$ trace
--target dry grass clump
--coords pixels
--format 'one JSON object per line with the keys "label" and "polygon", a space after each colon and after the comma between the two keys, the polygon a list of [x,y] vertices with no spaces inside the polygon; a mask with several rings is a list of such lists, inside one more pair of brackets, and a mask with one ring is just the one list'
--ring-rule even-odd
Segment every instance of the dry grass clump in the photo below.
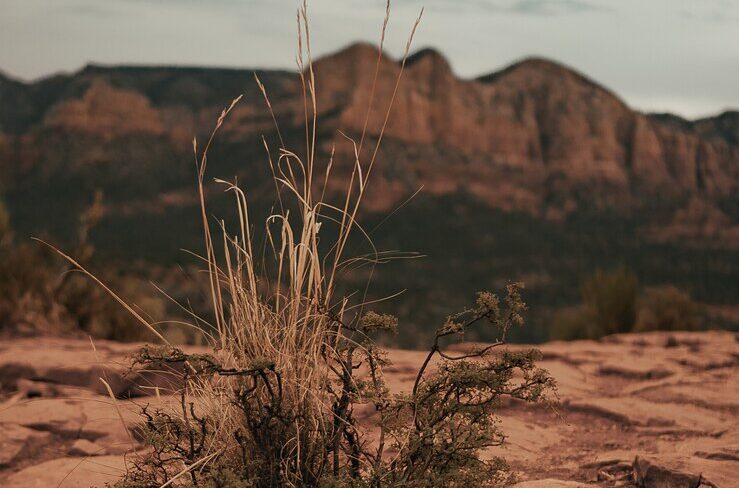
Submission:
{"label": "dry grass clump", "polygon": [[[198,165],[199,194],[205,245],[204,256],[214,314],[212,321],[194,318],[213,348],[209,354],[189,354],[169,345],[141,349],[135,363],[151,369],[167,368],[182,381],[174,393],[178,401],[169,408],[144,408],[139,434],[150,450],[133,458],[125,478],[115,485],[120,488],[161,486],[236,487],[319,486],[457,486],[474,481],[488,486],[503,479],[504,462],[482,458],[483,449],[504,442],[493,415],[499,399],[506,396],[537,402],[553,383],[546,372],[535,367],[536,352],[492,354],[505,340],[510,328],[523,324],[519,285],[509,285],[503,307],[492,293],[481,293],[473,307],[447,319],[437,332],[427,357],[419,370],[411,393],[390,393],[382,377],[388,358],[372,337],[396,329],[397,319],[370,311],[363,294],[340,291],[342,273],[347,267],[378,262],[380,253],[357,258],[346,256],[351,235],[367,236],[356,221],[383,136],[381,132],[373,149],[363,152],[364,134],[353,146],[350,177],[339,203],[330,203],[325,192],[335,163],[333,154],[321,165],[316,145],[317,111],[306,4],[298,15],[299,45],[298,66],[305,99],[305,149],[301,154],[280,146],[274,157],[268,146],[269,164],[278,192],[280,211],[268,216],[262,227],[251,222],[247,194],[235,184],[217,180],[234,198],[240,225],[230,234],[223,221],[215,222],[219,232],[213,232],[206,205],[205,192],[208,150],[238,99],[223,111],[209,140],[202,149],[194,142]],[[486,322],[498,332],[499,340],[487,347],[456,355],[445,351],[444,342]],[[126,302],[90,274],[148,330],[166,344],[165,336]],[[362,404],[374,411],[370,421],[359,422],[354,410]],[[378,55],[378,70],[388,17],[386,13]],[[387,123],[395,92],[383,112]],[[372,95],[366,117],[377,108]],[[418,20],[406,45],[404,64]],[[260,84],[270,110],[268,95]]]}

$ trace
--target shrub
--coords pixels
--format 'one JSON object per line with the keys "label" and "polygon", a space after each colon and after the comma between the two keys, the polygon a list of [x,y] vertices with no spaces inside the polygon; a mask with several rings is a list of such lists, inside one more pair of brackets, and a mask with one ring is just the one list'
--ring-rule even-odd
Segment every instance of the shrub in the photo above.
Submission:
{"label": "shrub", "polygon": [[[66,271],[59,261],[49,250],[34,243],[7,246],[0,258],[0,330],[4,335],[75,334],[83,332],[96,338],[126,341],[152,340],[156,337],[141,326],[137,321],[100,288],[72,272]],[[159,320],[164,316],[165,302],[162,298],[147,290],[147,283],[135,277],[110,272],[103,275],[106,281],[120,290],[129,300],[148,312],[152,321]]]}
{"label": "shrub", "polygon": [[[205,201],[205,177],[210,143],[238,100],[222,113],[204,150],[194,149],[199,160],[198,181],[205,247],[203,261],[207,264],[214,315],[211,324],[203,328],[213,349],[207,354],[190,354],[169,345],[143,348],[134,360],[139,367],[160,371],[168,367],[181,381],[171,405],[142,411],[140,435],[149,449],[133,461],[117,488],[161,486],[252,487],[297,486],[459,486],[472,482],[488,486],[506,477],[502,459],[484,460],[481,450],[504,442],[494,416],[495,407],[504,396],[537,402],[554,383],[546,372],[536,367],[537,351],[494,353],[505,344],[510,329],[524,324],[519,284],[509,284],[502,306],[494,293],[480,293],[474,306],[448,318],[437,331],[426,358],[417,373],[411,392],[389,392],[382,373],[390,362],[374,338],[379,334],[392,333],[398,325],[395,317],[372,312],[360,293],[340,292],[345,268],[379,261],[379,254],[354,259],[344,256],[351,236],[359,227],[356,219],[377,152],[376,145],[368,162],[361,159],[364,134],[353,146],[345,192],[337,205],[323,200],[334,159],[318,173],[313,137],[317,115],[305,5],[298,16],[306,38],[300,37],[299,71],[305,94],[306,146],[303,158],[281,146],[276,164],[270,162],[280,196],[279,212],[267,217],[263,232],[271,253],[257,263],[259,226],[252,225],[245,193],[235,185],[220,181],[234,196],[240,225],[232,236],[219,221],[220,238],[214,240]],[[448,352],[447,342],[485,324],[497,331],[498,342],[465,352]],[[163,339],[156,326],[141,319],[144,326]],[[361,422],[359,409],[373,411],[368,420]],[[303,66],[304,45],[309,57],[308,66]],[[316,181],[315,174],[325,175],[325,181]]]}
{"label": "shrub", "polygon": [[[128,342],[133,341],[149,341],[157,339],[150,331],[141,327],[140,323],[117,303],[103,290],[94,284],[79,277],[68,282],[59,296],[59,301],[71,316],[75,329],[82,331],[96,338]],[[145,280],[132,276],[110,272],[102,276],[105,281],[114,287],[153,322],[160,321],[165,317],[167,304],[164,298],[156,293]],[[185,342],[184,337],[177,342]]]}
{"label": "shrub", "polygon": [[71,331],[70,318],[63,306],[54,299],[54,284],[57,280],[59,268],[55,270],[53,257],[47,252],[34,245],[26,244],[18,246],[5,245],[0,256],[0,318],[0,331],[4,335],[34,335],[41,331],[61,333]]}
{"label": "shrub", "polygon": [[594,333],[599,336],[632,331],[635,324],[637,309],[638,281],[636,275],[624,267],[619,267],[610,271],[606,271],[599,269],[589,278],[584,283],[581,291],[583,303],[594,322]]}
{"label": "shrub", "polygon": [[588,339],[597,337],[598,332],[594,328],[595,323],[594,318],[589,312],[588,308],[582,305],[559,308],[555,313],[550,334],[552,338],[560,340],[573,340]]}
{"label": "shrub", "polygon": [[686,293],[671,285],[647,288],[639,295],[636,276],[622,267],[608,273],[598,269],[582,286],[583,302],[578,305],[559,309],[555,314],[551,330],[551,337],[562,340],[595,339],[614,333],[637,332],[655,330],[695,330],[700,327],[702,312],[701,307]]}
{"label": "shrub", "polygon": [[552,338],[564,340],[591,339],[596,339],[606,335],[632,331],[636,320],[637,308],[638,282],[636,276],[630,271],[623,267],[608,271],[598,269],[584,281],[581,287],[581,304],[574,306],[561,308],[555,314],[550,334]]}
{"label": "shrub", "polygon": [[[370,312],[348,325],[328,311],[316,318],[326,317],[331,325],[326,346],[314,359],[313,369],[321,374],[321,381],[302,399],[294,381],[276,357],[256,357],[226,367],[223,354],[187,354],[173,347],[145,347],[134,361],[148,369],[160,370],[165,365],[180,365],[182,385],[176,410],[143,408],[144,422],[138,431],[151,451],[135,461],[117,488],[160,486],[174,481],[179,474],[186,473],[177,486],[373,486],[394,487],[417,486],[460,486],[474,481],[488,487],[507,479],[505,462],[499,458],[484,460],[480,455],[484,448],[501,445],[505,441],[494,414],[497,403],[506,396],[529,402],[539,401],[554,382],[546,372],[534,365],[539,356],[537,351],[490,353],[503,344],[510,328],[523,324],[519,285],[508,285],[504,311],[499,309],[497,296],[482,292],[473,308],[451,317],[439,330],[409,394],[391,394],[383,379],[383,369],[390,364],[384,351],[371,339],[374,332],[396,328],[395,318]],[[486,321],[498,331],[499,341],[464,353],[447,353],[441,345],[446,338],[458,336]],[[355,410],[365,404],[374,410],[375,424],[361,424],[355,416]],[[438,361],[435,372],[428,371],[433,359]],[[367,442],[367,430],[375,436],[376,442]],[[233,352],[234,344],[224,343]]]}
{"label": "shrub", "polygon": [[[128,341],[150,340],[156,337],[144,328],[128,313],[120,308],[111,297],[100,288],[87,280],[83,280],[75,270],[61,263],[50,249],[35,242],[14,243],[6,212],[0,207],[0,314],[0,333],[8,335],[69,334],[84,332],[97,338]],[[124,293],[127,298],[149,312],[151,320],[160,320],[164,315],[165,302],[162,298],[146,290],[146,285],[142,280],[110,270],[102,277]],[[97,194],[91,206],[82,213],[78,230],[78,241],[75,253],[82,262],[88,262],[95,251],[89,241],[89,233],[102,216],[102,194]]]}
{"label": "shrub", "polygon": [[693,301],[689,294],[680,290],[674,286],[666,286],[647,288],[639,302],[639,310],[635,330],[639,331],[662,330],[672,331],[683,330],[695,330],[699,328],[700,324],[701,310],[699,305]]}

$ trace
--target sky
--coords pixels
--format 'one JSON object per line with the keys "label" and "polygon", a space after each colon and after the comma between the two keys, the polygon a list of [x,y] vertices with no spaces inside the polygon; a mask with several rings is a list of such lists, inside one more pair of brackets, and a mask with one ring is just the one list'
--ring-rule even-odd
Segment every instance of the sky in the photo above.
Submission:
{"label": "sky", "polygon": [[[386,50],[397,57],[402,53],[409,30],[422,7],[426,8],[414,42],[414,48],[434,47],[444,54],[459,77],[470,78],[489,73],[527,56],[544,56],[571,66],[618,93],[630,106],[643,111],[667,111],[691,118],[714,114],[727,109],[739,109],[739,0],[393,0]],[[0,72],[26,81],[56,73],[75,71],[88,63],[194,65],[252,68],[295,68],[297,0],[0,0]],[[378,42],[385,0],[309,0],[313,55],[329,53],[357,40]]]}

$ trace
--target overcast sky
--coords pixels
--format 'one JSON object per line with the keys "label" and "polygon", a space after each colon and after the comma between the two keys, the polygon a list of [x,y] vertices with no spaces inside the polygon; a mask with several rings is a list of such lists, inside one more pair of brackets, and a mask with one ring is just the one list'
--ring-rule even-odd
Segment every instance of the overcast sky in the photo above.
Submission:
{"label": "overcast sky", "polygon": [[[690,118],[739,107],[739,0],[394,0],[387,44],[388,52],[399,55],[412,22],[422,6],[426,8],[414,47],[435,47],[446,55],[458,76],[471,77],[497,70],[524,56],[543,55],[568,64],[614,90],[635,108],[650,111],[670,111]],[[58,72],[73,72],[89,62],[111,64],[119,63],[294,68],[297,0],[0,0],[0,72],[28,80]],[[313,50],[317,54],[333,51],[354,40],[377,41],[384,10],[384,0],[310,0]]]}

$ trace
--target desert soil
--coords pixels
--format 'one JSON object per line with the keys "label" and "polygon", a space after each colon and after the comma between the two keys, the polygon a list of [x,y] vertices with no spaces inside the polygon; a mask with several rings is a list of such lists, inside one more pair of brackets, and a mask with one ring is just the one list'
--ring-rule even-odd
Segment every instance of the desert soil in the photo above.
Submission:
{"label": "desert soil", "polygon": [[[535,406],[509,401],[500,408],[501,427],[509,437],[505,446],[485,454],[506,457],[521,487],[617,486],[682,487],[704,486],[739,487],[739,335],[719,331],[696,333],[656,333],[613,336],[600,341],[557,342],[541,345],[543,366],[558,380],[557,402]],[[6,340],[0,346],[0,486],[10,488],[103,486],[120,478],[133,451],[141,447],[132,433],[141,405],[165,401],[167,397],[157,397],[155,388],[142,387],[154,379],[128,374],[128,357],[139,346],[100,341],[94,343],[71,339],[37,338]],[[389,353],[394,365],[387,370],[390,388],[408,391],[424,352],[395,350]],[[113,403],[101,378],[109,385],[112,393],[121,399]]]}

